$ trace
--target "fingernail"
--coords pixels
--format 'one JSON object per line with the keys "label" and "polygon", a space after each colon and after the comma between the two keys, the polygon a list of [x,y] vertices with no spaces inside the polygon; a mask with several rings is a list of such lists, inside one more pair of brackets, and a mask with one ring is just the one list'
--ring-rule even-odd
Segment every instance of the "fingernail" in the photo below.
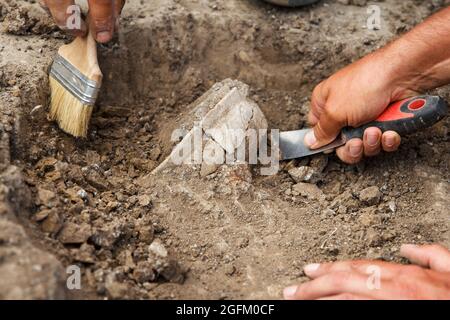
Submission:
{"label": "fingernail", "polygon": [[349,150],[351,156],[354,157],[358,157],[361,153],[362,149],[361,146],[356,146],[350,145]]}
{"label": "fingernail", "polygon": [[314,273],[320,266],[320,264],[316,263],[312,264],[309,264],[305,266],[304,267],[304,271],[307,275],[311,273]]}
{"label": "fingernail", "polygon": [[316,144],[317,143],[317,139],[316,138],[313,130],[311,130],[306,134],[305,139],[305,143],[310,147]]}
{"label": "fingernail", "polygon": [[396,141],[395,137],[388,135],[385,138],[385,145],[389,147],[393,147],[395,144],[395,139]]}
{"label": "fingernail", "polygon": [[379,138],[380,137],[376,134],[367,134],[367,142],[369,146],[376,146],[378,142]]}
{"label": "fingernail", "polygon": [[285,288],[283,292],[284,298],[284,299],[289,300],[293,300],[295,297],[296,291],[297,293],[298,286],[291,286],[286,288]]}
{"label": "fingernail", "polygon": [[97,41],[101,42],[105,42],[109,41],[111,37],[111,33],[108,31],[102,31],[97,33]]}

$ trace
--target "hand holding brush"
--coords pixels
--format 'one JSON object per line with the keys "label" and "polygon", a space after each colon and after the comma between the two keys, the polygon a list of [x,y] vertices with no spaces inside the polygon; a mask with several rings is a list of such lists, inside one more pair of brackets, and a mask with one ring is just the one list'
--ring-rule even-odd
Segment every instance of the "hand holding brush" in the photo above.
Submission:
{"label": "hand holding brush", "polygon": [[71,43],[60,48],[51,68],[49,77],[51,93],[50,114],[50,119],[55,120],[62,130],[76,137],[86,137],[89,123],[93,109],[101,84],[103,76],[98,64],[96,42],[93,35],[92,29],[90,29],[86,37],[78,37]]}

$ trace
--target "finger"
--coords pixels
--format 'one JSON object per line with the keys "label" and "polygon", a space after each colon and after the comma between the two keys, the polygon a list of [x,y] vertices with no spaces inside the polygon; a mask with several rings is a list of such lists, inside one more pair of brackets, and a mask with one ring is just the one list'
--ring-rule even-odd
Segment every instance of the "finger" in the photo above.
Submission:
{"label": "finger", "polygon": [[347,142],[345,146],[338,148],[336,151],[337,156],[344,162],[349,164],[353,164],[357,163],[361,161],[363,157],[363,141],[360,139],[352,139]]}
{"label": "finger", "polygon": [[74,0],[46,0],[43,6],[47,7],[54,19],[59,28],[63,30],[67,31],[77,36],[85,34],[87,29],[85,24],[81,18],[81,11],[78,7],[74,6]]}
{"label": "finger", "polygon": [[114,11],[115,27],[116,32],[119,28],[119,18],[125,4],[125,0],[115,0],[114,3]]}
{"label": "finger", "polygon": [[450,251],[446,248],[442,246],[438,245],[426,245],[422,246],[408,245],[403,245],[400,250],[400,255],[401,255],[409,260],[413,263],[439,272],[450,272]]}
{"label": "finger", "polygon": [[382,132],[379,128],[373,127],[372,127],[365,130],[363,139],[364,149],[364,155],[368,157],[374,156],[380,153],[381,149],[381,144]]}
{"label": "finger", "polygon": [[392,152],[396,151],[399,147],[401,142],[401,138],[399,134],[393,131],[387,131],[383,133],[382,138],[382,146],[384,151],[388,152]]}
{"label": "finger", "polygon": [[[286,300],[312,300],[330,296],[338,295],[344,293],[360,295],[366,295],[373,298],[381,298],[383,294],[380,290],[370,290],[368,284],[369,276],[361,274],[357,272],[334,272],[336,273],[331,273],[297,286],[288,287],[284,291],[284,296]],[[383,285],[384,283],[381,279],[379,284]]]}
{"label": "finger", "polygon": [[43,9],[48,10],[48,7],[45,0],[39,0],[39,4]]}
{"label": "finger", "polygon": [[374,269],[377,268],[377,271],[382,278],[389,279],[396,276],[401,270],[401,266],[381,261],[372,261],[356,260],[354,261],[343,261],[330,263],[318,264],[309,264],[304,267],[304,271],[307,276],[313,279],[320,277],[326,274],[337,272],[358,272],[362,274],[372,274]]}
{"label": "finger", "polygon": [[114,3],[114,13],[116,18],[120,15],[122,11],[126,1],[124,0],[115,0]]}
{"label": "finger", "polygon": [[361,295],[351,294],[347,293],[343,293],[343,294],[336,295],[322,298],[317,299],[320,300],[360,300],[371,300],[371,299],[365,296]]}
{"label": "finger", "polygon": [[318,85],[317,85],[313,91],[311,99],[311,107],[310,111],[308,115],[308,121],[311,126],[313,126],[317,124],[322,113],[326,103],[327,97],[326,91],[322,88],[324,88],[324,82],[323,82]]}
{"label": "finger", "polygon": [[40,7],[49,15],[51,16],[51,13],[44,0],[40,0],[39,3]]}
{"label": "finger", "polygon": [[115,20],[115,10],[113,0],[89,0],[90,16],[91,20],[90,23],[90,27],[93,28],[93,32],[97,41],[101,43],[105,43],[111,40],[114,32]]}
{"label": "finger", "polygon": [[319,120],[313,128],[305,137],[305,142],[310,148],[315,149],[319,148],[333,141],[337,137],[340,132],[340,130],[344,127],[346,122],[345,118],[342,118],[342,114],[327,106],[324,109],[320,116]]}

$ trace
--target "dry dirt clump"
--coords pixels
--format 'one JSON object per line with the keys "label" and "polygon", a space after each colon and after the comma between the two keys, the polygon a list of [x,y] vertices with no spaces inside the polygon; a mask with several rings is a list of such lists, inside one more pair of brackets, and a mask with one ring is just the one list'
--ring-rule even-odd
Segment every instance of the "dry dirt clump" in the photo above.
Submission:
{"label": "dry dirt clump", "polygon": [[[365,2],[329,0],[301,9],[279,8],[258,0],[200,1],[184,0],[128,1],[121,19],[122,28],[113,43],[100,47],[100,59],[105,81],[87,139],[77,140],[61,132],[46,116],[48,97],[47,69],[58,47],[67,40],[34,1],[0,0],[0,270],[0,283],[8,283],[0,297],[41,298],[221,298],[280,298],[283,286],[305,280],[301,269],[305,263],[358,258],[377,258],[400,262],[397,252],[402,243],[442,242],[450,247],[448,119],[428,130],[405,138],[399,152],[367,160],[356,166],[343,165],[334,155],[319,155],[282,164],[278,175],[261,176],[260,167],[243,164],[228,166],[176,166],[155,171],[170,154],[177,143],[170,138],[174,129],[192,128],[193,113],[209,95],[211,88],[223,88],[223,79],[238,79],[232,86],[246,88],[242,94],[253,110],[262,110],[266,127],[287,130],[305,127],[309,95],[315,84],[346,64],[383,45],[449,2],[443,1],[388,0],[375,2],[382,10],[383,22],[380,30],[371,31],[364,27],[367,17]],[[65,268],[76,265],[82,270],[81,290],[67,290]],[[446,86],[436,92],[449,100],[450,90]]]}

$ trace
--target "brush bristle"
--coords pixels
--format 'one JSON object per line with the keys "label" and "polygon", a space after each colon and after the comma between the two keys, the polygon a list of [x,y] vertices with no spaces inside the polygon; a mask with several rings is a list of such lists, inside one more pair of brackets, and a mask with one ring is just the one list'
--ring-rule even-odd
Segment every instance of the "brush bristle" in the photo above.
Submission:
{"label": "brush bristle", "polygon": [[57,80],[50,76],[51,101],[50,104],[50,118],[58,123],[59,127],[64,131],[76,137],[86,137],[91,116],[93,110],[93,106],[84,104],[73,95],[57,81]]}

